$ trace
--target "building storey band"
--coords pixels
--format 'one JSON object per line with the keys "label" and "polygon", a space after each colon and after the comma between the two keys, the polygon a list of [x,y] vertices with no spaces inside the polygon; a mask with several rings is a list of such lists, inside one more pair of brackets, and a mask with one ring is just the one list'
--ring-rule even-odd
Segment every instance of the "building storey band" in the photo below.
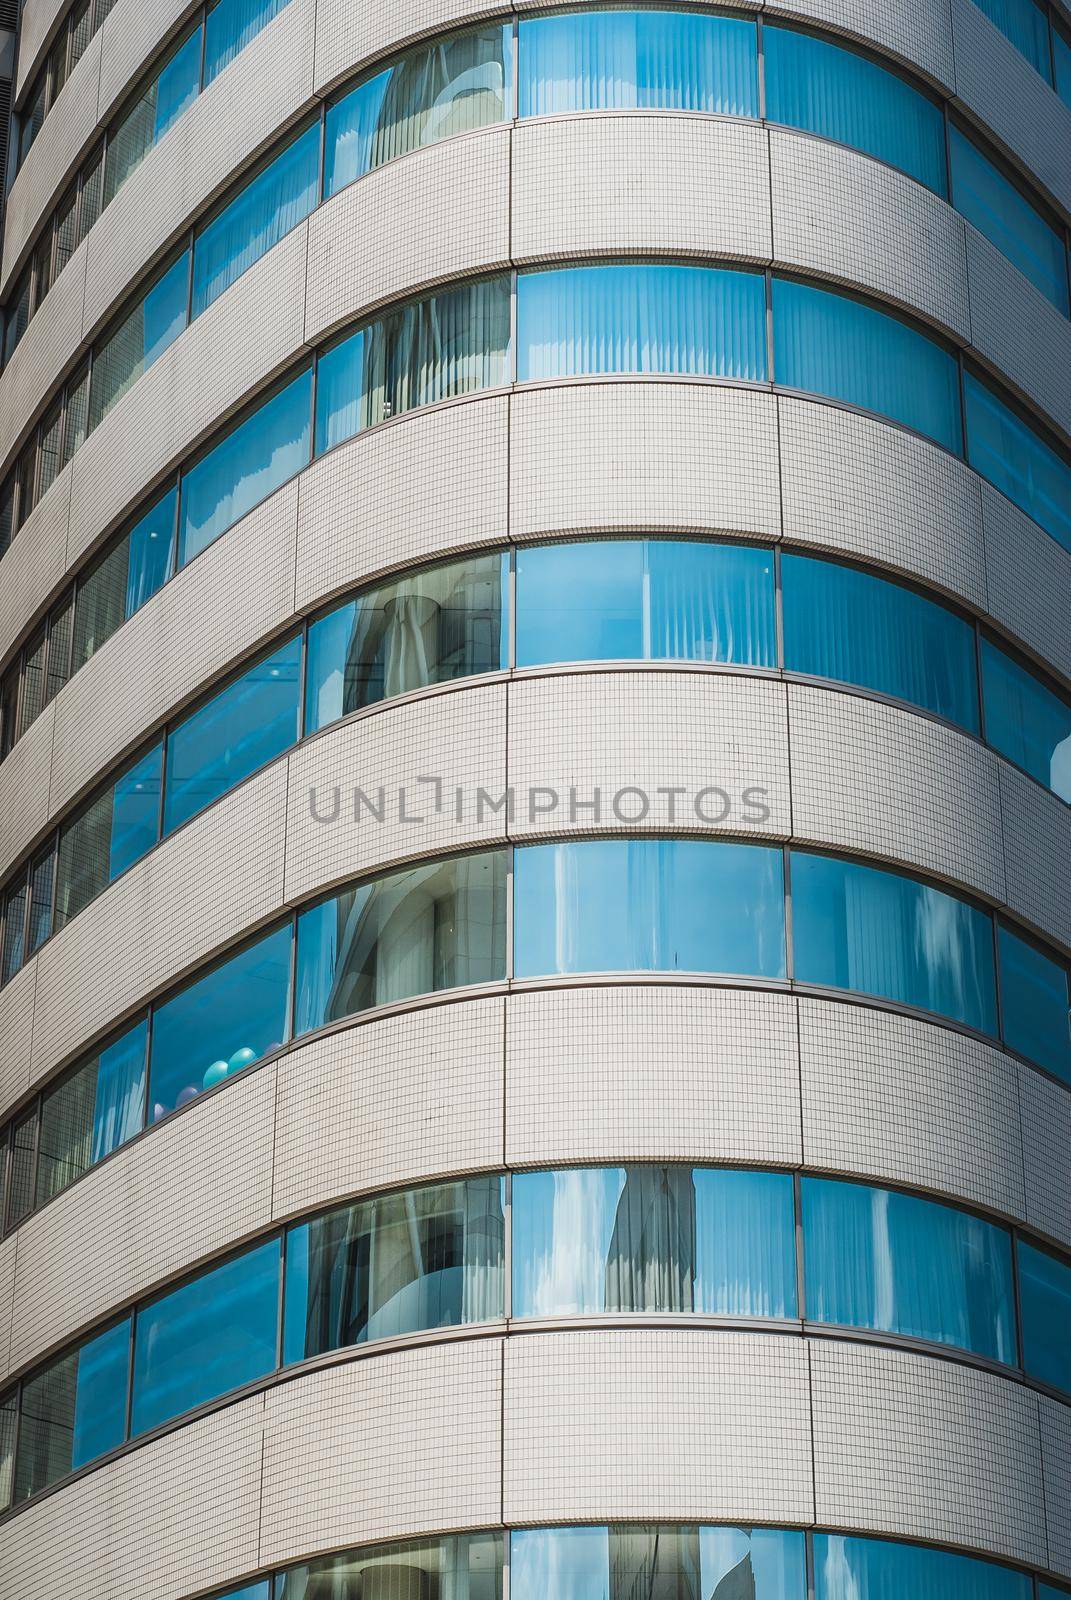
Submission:
{"label": "building storey band", "polygon": [[1062,0],[818,0],[630,5],[513,0],[27,0],[0,24],[12,108],[0,270],[0,1600],[1067,1600],[1071,1593],[1071,17]]}

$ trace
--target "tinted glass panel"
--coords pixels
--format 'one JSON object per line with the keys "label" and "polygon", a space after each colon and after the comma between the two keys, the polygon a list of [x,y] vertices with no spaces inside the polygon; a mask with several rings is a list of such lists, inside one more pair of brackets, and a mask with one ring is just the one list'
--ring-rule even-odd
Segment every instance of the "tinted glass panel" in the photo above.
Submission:
{"label": "tinted glass panel", "polygon": [[12,1126],[9,1159],[8,1187],[6,1207],[6,1227],[14,1227],[31,1209],[34,1202],[34,1180],[35,1154],[38,1130],[38,1112],[35,1104]]}
{"label": "tinted glass panel", "polygon": [[964,375],[968,455],[969,463],[1061,544],[1071,551],[1071,467],[987,388],[968,373]]}
{"label": "tinted glass panel", "polygon": [[157,1008],[153,1020],[149,1086],[150,1122],[156,1122],[228,1076],[236,1073],[285,1041],[291,955],[291,930],[288,924],[252,944]]}
{"label": "tinted glass panel", "polygon": [[493,1176],[391,1194],[338,1210],[287,1233],[284,1361],[288,1363],[361,1342],[434,1328],[484,1321],[504,1315],[504,1244],[503,1179]]}
{"label": "tinted glass panel", "polygon": [[1068,975],[1064,968],[1000,925],[998,930],[1003,1036],[1009,1046],[1071,1083],[1071,1025],[1069,1021]]}
{"label": "tinted glass panel", "polygon": [[178,565],[183,566],[309,461],[312,371],[308,371],[297,377],[231,432],[183,476]]}
{"label": "tinted glass panel", "polygon": [[0,1398],[0,1510],[7,1508],[11,1503],[14,1480],[14,1456],[17,1426],[18,1400],[17,1392],[13,1390]]}
{"label": "tinted glass panel", "polygon": [[985,637],[980,645],[987,742],[1041,783],[1071,804],[1071,707]]}
{"label": "tinted glass panel", "polygon": [[274,1239],[190,1282],[136,1314],[132,1431],[133,1436],[270,1372],[276,1366],[280,1255],[280,1240]]}
{"label": "tinted glass panel", "polygon": [[41,1205],[142,1129],[144,1118],[147,1024],[142,1021],[80,1066],[42,1099],[36,1203]]}
{"label": "tinted glass panel", "polygon": [[810,35],[767,24],[763,31],[768,119],[803,129],[865,152],[902,170],[943,196],[946,186],[944,118],[940,108],[895,74],[861,55]]}
{"label": "tinted glass panel", "polygon": [[174,729],[168,737],[164,809],[165,835],[295,743],[298,733],[298,716],[301,688],[302,641],[300,634],[253,667]]}
{"label": "tinted glass panel", "polygon": [[30,900],[27,936],[27,957],[33,954],[48,937],[52,930],[52,906],[56,858],[54,845],[49,845],[43,853],[30,865]]}
{"label": "tinted glass panel", "polygon": [[480,28],[449,35],[427,47],[406,53],[396,64],[357,86],[326,113],[325,199],[387,160],[450,136],[503,120],[510,115],[512,25],[488,24]]}
{"label": "tinted glass panel", "polygon": [[964,902],[927,885],[860,864],[794,851],[792,857],[793,936],[796,977],[803,981],[855,990],[944,1015],[992,1035],[996,1034],[995,981],[992,924],[988,916]]}
{"label": "tinted glass panel", "polygon": [[957,364],[948,352],[909,326],[862,303],[803,284],[775,278],[773,285],[775,378],[779,384],[837,399],[901,422],[959,454],[962,449]]}
{"label": "tinted glass panel", "polygon": [[208,12],[205,31],[204,83],[206,87],[285,6],[289,0],[220,0]]}
{"label": "tinted glass panel", "polygon": [[677,109],[751,117],[758,116],[757,30],[750,20],[682,12],[649,10],[592,12],[521,20],[519,27],[520,116],[528,116],[598,109]]}
{"label": "tinted glass panel", "polygon": [[149,368],[186,327],[187,317],[189,255],[185,251],[158,281],[96,354],[92,367],[89,428],[94,428],[141,374]]}
{"label": "tinted glass panel", "polygon": [[980,8],[1041,75],[1048,81],[1050,77],[1047,16],[1045,12],[1031,0],[975,0]]}
{"label": "tinted glass panel", "polygon": [[174,488],[144,514],[125,537],[107,553],[78,585],[75,613],[72,671],[77,671],[128,617],[159,589],[170,574],[177,494]]}
{"label": "tinted glass panel", "polygon": [[347,1554],[321,1557],[307,1565],[290,1569],[276,1581],[276,1600],[369,1600],[372,1595],[391,1600],[396,1596],[436,1596],[443,1600],[499,1600],[502,1588],[502,1536],[498,1532],[442,1536],[429,1540],[369,1547]]}
{"label": "tinted glass panel", "polygon": [[853,569],[810,558],[786,554],[782,556],[785,666],[790,670],[865,687],[923,707],[976,733],[979,727],[974,628],[948,610],[903,587]]}
{"label": "tinted glass panel", "polygon": [[641,263],[557,269],[520,275],[517,282],[518,380],[526,381],[605,372],[686,374],[756,380],[767,377],[765,287],[761,275],[729,270]]}
{"label": "tinted glass panel", "polygon": [[883,1189],[806,1177],[802,1180],[806,1315],[814,1321],[873,1329],[948,1344],[1009,1364],[1017,1363],[1010,1235],[1006,1231],[953,1208]]}
{"label": "tinted glass panel", "polygon": [[223,211],[200,231],[194,245],[192,317],[198,316],[233,282],[311,212],[317,201],[321,128],[318,121],[303,132],[232,200]]}
{"label": "tinted glass panel", "polygon": [[312,623],[308,632],[305,732],[311,732],[382,699],[469,675],[496,670],[509,665],[505,620],[508,598],[508,561],[496,554],[434,568],[369,592]]}
{"label": "tinted glass panel", "polygon": [[[1054,27],[1052,35],[1056,90],[1065,104],[1071,105],[1071,45],[1059,28]],[[1043,1589],[1043,1593],[1050,1592]]]}
{"label": "tinted glass panel", "polygon": [[16,1500],[25,1499],[78,1467],[122,1443],[125,1431],[130,1335],[129,1320],[124,1321],[62,1357],[23,1385],[16,1474]]}
{"label": "tinted glass panel", "polygon": [[1071,1265],[1020,1241],[1017,1252],[1023,1325],[1024,1364],[1028,1373],[1044,1382],[1062,1390],[1071,1391]]}
{"label": "tinted glass panel", "polygon": [[876,1540],[820,1534],[814,1535],[816,1600],[858,1600],[863,1597],[895,1596],[895,1600],[1030,1600],[1032,1587],[1029,1577],[993,1564],[933,1549]]}
{"label": "tinted glass panel", "polygon": [[7,982],[22,966],[26,956],[25,941],[26,929],[25,925],[28,899],[28,885],[24,876],[21,882],[8,891],[4,905],[3,949],[0,967],[0,982]]}
{"label": "tinted glass panel", "polygon": [[178,47],[108,139],[104,179],[104,205],[108,204],[120,187],[199,93],[202,40],[201,30],[198,26]]}
{"label": "tinted glass panel", "polygon": [[796,1316],[796,1271],[792,1181],[789,1175],[669,1166],[638,1166],[516,1174],[513,1180],[513,1316],[550,1316],[613,1312],[697,1313],[738,1317],[787,1317]]}
{"label": "tinted glass panel", "polygon": [[155,844],[159,836],[160,793],[163,749],[159,744],[88,805],[82,813],[61,830],[58,857],[56,927],[61,928],[112,881],[126,871]]}
{"label": "tinted glass panel", "polygon": [[498,278],[466,284],[419,302],[412,303],[370,325],[364,332],[364,360],[361,395],[361,426],[371,425],[419,406],[433,403],[508,382],[510,291],[508,279]]}
{"label": "tinted glass panel", "polygon": [[520,848],[515,857],[515,969],[518,976],[601,971],[687,971],[783,977],[785,969],[783,885],[780,851],[756,846],[681,840],[646,839],[593,841]]}
{"label": "tinted glass panel", "polygon": [[301,1033],[371,1007],[461,985],[501,980],[505,975],[505,857],[500,853],[486,853],[423,866],[360,885],[303,913],[298,920],[296,1032]]}
{"label": "tinted glass panel", "polygon": [[515,1600],[615,1600],[627,1596],[647,1596],[661,1600],[804,1600],[806,1589],[804,1535],[778,1530],[699,1526],[626,1524],[621,1526],[532,1529],[513,1531],[510,1543],[510,1595]]}
{"label": "tinted glass panel", "polygon": [[580,544],[521,548],[517,555],[517,665],[524,666],[575,660],[662,659],[736,663],[771,667],[777,664],[772,552],[740,546],[664,541],[593,541]]}
{"label": "tinted glass panel", "polygon": [[1068,308],[1068,281],[1066,247],[1060,236],[957,128],[951,125],[949,132],[953,205],[1037,286],[1040,291],[1066,315]]}

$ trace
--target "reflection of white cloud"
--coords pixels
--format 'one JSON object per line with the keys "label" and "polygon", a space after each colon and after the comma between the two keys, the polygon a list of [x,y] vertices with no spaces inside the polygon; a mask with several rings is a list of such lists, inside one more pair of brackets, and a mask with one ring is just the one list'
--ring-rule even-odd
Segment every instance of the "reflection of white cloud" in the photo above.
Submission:
{"label": "reflection of white cloud", "polygon": [[566,1170],[555,1174],[551,1221],[542,1254],[528,1264],[530,1296],[527,1302],[528,1314],[540,1315],[577,1313],[601,1310],[607,1243],[620,1192],[619,1182],[611,1190],[608,1180],[615,1175],[596,1170]]}
{"label": "reflection of white cloud", "polygon": [[852,1571],[846,1555],[844,1539],[828,1535],[825,1541],[826,1553],[822,1568],[822,1581],[821,1590],[824,1600],[861,1600],[861,1590],[856,1576]]}
{"label": "reflection of white cloud", "polygon": [[890,1192],[876,1189],[871,1192],[871,1225],[874,1284],[873,1318],[877,1328],[892,1328],[895,1306],[892,1252],[889,1219]]}
{"label": "reflection of white cloud", "polygon": [[1050,786],[1057,795],[1066,801],[1071,802],[1071,735],[1069,735],[1054,747],[1050,760]]}
{"label": "reflection of white cloud", "polygon": [[608,1532],[606,1527],[519,1530],[510,1537],[510,1600],[609,1600]]}
{"label": "reflection of white cloud", "polygon": [[962,1011],[968,999],[964,953],[968,945],[966,921],[967,910],[950,897],[925,887],[916,902],[916,924],[915,935],[916,949],[921,955],[926,971],[935,976],[946,974],[953,984],[958,1008]]}

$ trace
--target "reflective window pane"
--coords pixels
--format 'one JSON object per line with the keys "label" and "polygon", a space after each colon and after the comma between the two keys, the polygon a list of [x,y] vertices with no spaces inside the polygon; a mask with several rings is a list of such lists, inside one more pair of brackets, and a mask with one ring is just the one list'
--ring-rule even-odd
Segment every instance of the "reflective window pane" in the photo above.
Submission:
{"label": "reflective window pane", "polygon": [[433,1539],[368,1547],[350,1553],[320,1557],[306,1565],[292,1568],[276,1579],[275,1600],[386,1600],[405,1600],[436,1596],[441,1600],[501,1600],[503,1537],[497,1532],[443,1535]]}
{"label": "reflective window pane", "polygon": [[178,565],[182,567],[308,462],[310,441],[311,369],[290,382],[231,432],[182,477]]}
{"label": "reflective window pane", "polygon": [[131,1435],[135,1436],[270,1372],[276,1367],[281,1242],[276,1238],[204,1274],[136,1313]]}
{"label": "reflective window pane", "polygon": [[12,1500],[14,1480],[14,1456],[17,1430],[18,1400],[17,1390],[13,1389],[0,1398],[0,1510],[6,1510]]}
{"label": "reflective window pane", "polygon": [[42,1205],[111,1152],[139,1132],[144,1123],[147,1025],[144,1020],[83,1063],[43,1097],[35,1204]]}
{"label": "reflective window pane", "polygon": [[192,317],[196,318],[254,263],[306,217],[317,203],[320,153],[319,120],[307,128],[229,202],[223,211],[199,231],[194,243]]}
{"label": "reflective window pane", "polygon": [[388,160],[456,134],[505,120],[510,115],[512,26],[490,23],[475,29],[448,34],[432,44],[407,53],[392,66],[358,85],[327,111],[324,193],[326,198]]}
{"label": "reflective window pane", "polygon": [[1020,1241],[1017,1251],[1022,1314],[1025,1369],[1030,1375],[1058,1389],[1071,1391],[1071,1264]]}
{"label": "reflective window pane", "polygon": [[134,526],[102,558],[78,584],[75,611],[72,671],[77,671],[114,632],[160,588],[170,575],[177,493],[173,488],[145,512]]}
{"label": "reflective window pane", "polygon": [[21,877],[8,891],[4,901],[2,958],[0,956],[0,983],[6,983],[20,970],[26,958],[26,921],[28,898],[28,884],[23,867]]}
{"label": "reflective window pane", "polygon": [[428,864],[362,884],[304,912],[298,919],[296,1030],[299,1034],[375,1006],[461,985],[502,980],[505,976],[505,855],[500,851]]}
{"label": "reflective window pane", "polygon": [[559,973],[614,971],[685,971],[783,977],[785,970],[783,885],[780,851],[738,843],[651,839],[614,839],[521,848],[515,854],[515,972],[520,977]]}
{"label": "reflective window pane", "polygon": [[974,0],[979,7],[997,28],[1047,81],[1051,81],[1048,36],[1048,24],[1046,12],[1032,0]]}
{"label": "reflective window pane", "polygon": [[598,109],[656,109],[687,110],[755,118],[758,114],[757,38],[754,23],[748,19],[651,9],[582,12],[520,20],[519,30],[520,113],[523,117]]}
{"label": "reflective window pane", "polygon": [[772,553],[762,549],[694,542],[619,540],[521,548],[517,555],[517,665],[524,666],[575,660],[649,659],[724,662],[773,667],[776,663],[776,649]]}
{"label": "reflective window pane", "polygon": [[185,251],[152,287],[97,352],[93,361],[90,391],[90,430],[96,427],[111,408],[182,332],[187,322],[189,255]]}
{"label": "reflective window pane", "polygon": [[159,839],[160,792],[162,773],[162,747],[159,743],[97,797],[60,832],[58,856],[55,926],[60,929],[109,884],[148,852]]}
{"label": "reflective window pane", "polygon": [[1028,1576],[995,1564],[921,1546],[827,1534],[814,1534],[816,1600],[859,1600],[863,1597],[895,1596],[895,1600],[1031,1600],[1032,1584]]}
{"label": "reflective window pane", "polygon": [[807,1318],[839,1326],[868,1328],[955,1346],[1010,1365],[1017,1363],[1010,1233],[962,1211],[905,1194],[863,1185],[804,1177],[802,1181],[803,1227]]}
{"label": "reflective window pane", "polygon": [[857,863],[797,851],[792,853],[792,903],[795,976],[802,981],[862,992],[944,1015],[995,1037],[996,1031],[995,977],[992,925],[989,916],[951,895],[911,879]]}
{"label": "reflective window pane", "polygon": [[1067,802],[1071,803],[1071,706],[1043,685],[1035,676],[983,636],[981,644],[981,664],[987,741],[1005,756]]}
{"label": "reflective window pane", "polygon": [[42,853],[31,863],[29,884],[30,896],[27,935],[27,957],[33,954],[49,936],[52,930],[53,891],[56,866],[56,852],[54,844],[50,843]]}
{"label": "reflective window pane", "polygon": [[11,1127],[5,1225],[9,1230],[24,1218],[33,1207],[35,1161],[38,1133],[38,1111],[35,1103]]}
{"label": "reflective window pane", "polygon": [[287,1238],[284,1340],[284,1361],[290,1363],[358,1343],[440,1327],[457,1326],[501,1317],[504,1312],[504,1241],[503,1180],[496,1175],[387,1195],[346,1207],[289,1231]]}
{"label": "reflective window pane", "polygon": [[1004,178],[959,129],[950,124],[949,135],[953,205],[1011,261],[1065,316],[1068,311],[1068,275],[1066,245],[1062,237],[1008,180]]}
{"label": "reflective window pane", "polygon": [[104,179],[104,205],[108,204],[121,186],[199,93],[202,39],[199,25],[176,48],[159,72],[108,137]]}
{"label": "reflective window pane", "polygon": [[128,1318],[64,1355],[23,1385],[16,1468],[15,1500],[23,1500],[123,1442],[125,1433],[130,1333]]}
{"label": "reflective window pane", "polygon": [[769,24],[762,29],[768,120],[802,129],[863,151],[905,172],[942,196],[946,189],[944,117],[939,106],[924,96],[897,74],[855,52],[813,35]]}
{"label": "reflective window pane", "polygon": [[359,330],[318,356],[316,368],[316,388],[315,451],[318,456],[356,434],[363,425],[361,403],[365,358],[365,329]]}
{"label": "reflective window pane", "polygon": [[627,1524],[607,1527],[520,1529],[510,1535],[510,1600],[617,1600],[623,1596],[671,1597],[675,1600],[805,1600],[807,1586],[804,1535],[795,1531],[708,1526]]}
{"label": "reflective window pane", "polygon": [[968,459],[971,465],[1063,546],[1071,551],[1071,466],[1051,449],[1032,429],[999,400],[993,392],[967,372],[964,376]]}
{"label": "reflective window pane", "polygon": [[778,384],[836,399],[895,420],[958,453],[962,453],[958,366],[949,352],[904,322],[849,297],[777,277],[773,283],[775,379]]}
{"label": "reflective window pane", "polygon": [[150,1122],[156,1122],[223,1079],[238,1072],[285,1041],[291,957],[291,929],[289,924],[263,937],[200,978],[155,1010],[153,1020],[149,1088]]}
{"label": "reflective window pane", "polygon": [[1071,1022],[1069,1018],[1068,975],[1066,969],[1003,926],[998,924],[998,941],[1004,1041],[1010,1046],[1071,1084]]}
{"label": "reflective window pane", "polygon": [[871,689],[917,705],[976,733],[979,725],[974,631],[971,625],[944,607],[906,588],[854,569],[825,561],[785,553],[782,557],[785,665],[789,670]]}
{"label": "reflective window pane", "polygon": [[204,84],[205,88],[285,6],[289,0],[218,0],[208,11],[205,30]]}
{"label": "reflective window pane", "polygon": [[636,1165],[623,1168],[594,1168],[515,1174],[513,1181],[513,1316],[566,1316],[608,1312],[674,1312],[737,1317],[792,1317],[796,1315],[796,1272],[792,1180],[789,1175],[669,1166]]}
{"label": "reflective window pane", "polygon": [[1055,78],[1055,86],[1058,94],[1065,104],[1071,106],[1071,43],[1059,27],[1053,26],[1052,36]]}
{"label": "reflective window pane", "polygon": [[340,607],[310,625],[308,635],[305,728],[306,734],[383,699],[474,674],[498,670],[509,665],[505,620],[508,610],[508,560],[496,554],[433,568],[376,589]]}
{"label": "reflective window pane", "polygon": [[473,281],[405,306],[371,324],[364,332],[364,362],[361,393],[360,426],[369,426],[416,408],[509,382],[510,286],[506,277]]}
{"label": "reflective window pane", "polygon": [[760,380],[767,377],[765,287],[761,274],[665,264],[634,263],[565,268],[519,274],[517,282],[517,379],[527,381],[600,373],[664,373]]}
{"label": "reflective window pane", "polygon": [[302,639],[299,634],[250,669],[182,722],[168,735],[163,830],[167,834],[294,744],[298,736],[298,716],[301,688]]}

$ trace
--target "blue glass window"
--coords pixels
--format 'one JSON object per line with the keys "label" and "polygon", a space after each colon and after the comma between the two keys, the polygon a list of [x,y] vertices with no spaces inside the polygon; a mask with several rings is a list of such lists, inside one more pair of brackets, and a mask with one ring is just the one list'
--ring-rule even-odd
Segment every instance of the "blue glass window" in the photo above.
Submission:
{"label": "blue glass window", "polygon": [[1010,1233],[954,1208],[881,1188],[805,1177],[802,1181],[803,1233],[807,1318],[839,1326],[867,1328],[952,1345],[1010,1365],[1017,1361]]}
{"label": "blue glass window", "polygon": [[783,1318],[796,1316],[796,1271],[792,1179],[785,1174],[669,1166],[636,1165],[620,1168],[581,1168],[514,1175],[512,1208],[513,1316],[566,1316],[608,1312],[692,1313],[736,1317]]}
{"label": "blue glass window", "polygon": [[806,1593],[805,1549],[803,1533],[770,1529],[637,1523],[621,1525],[519,1529],[510,1534],[510,1600],[614,1600],[620,1596],[697,1596],[723,1600],[804,1600]]}
{"label": "blue glass window", "polygon": [[200,88],[202,32],[198,25],[174,50],[159,72],[108,137],[104,163],[103,205],[107,205],[150,150],[158,143],[198,95]]}
{"label": "blue glass window", "polygon": [[494,1319],[504,1315],[504,1181],[496,1175],[398,1192],[343,1207],[287,1233],[283,1360],[290,1363],[369,1340]]}
{"label": "blue glass window", "polygon": [[968,461],[976,470],[1067,549],[1071,550],[1071,467],[989,389],[967,372],[964,377]]}
{"label": "blue glass window", "polygon": [[173,488],[145,512],[130,530],[91,570],[77,586],[72,649],[72,673],[78,670],[129,616],[139,609],[170,577],[177,494]]}
{"label": "blue glass window", "polygon": [[1071,1084],[1071,1023],[1069,1019],[1068,975],[1065,968],[1002,926],[998,926],[998,939],[1002,1008],[1003,1037],[1009,1046]]}
{"label": "blue glass window", "polygon": [[517,377],[524,381],[603,373],[664,373],[760,380],[767,378],[765,288],[761,274],[665,264],[634,263],[573,267],[521,274],[517,281]]}
{"label": "blue glass window", "polygon": [[789,670],[871,689],[920,706],[976,733],[979,725],[974,633],[970,625],[947,609],[902,586],[839,564],[785,553],[782,557],[785,665]]}
{"label": "blue glass window", "polygon": [[270,1580],[266,1579],[261,1582],[245,1587],[238,1591],[230,1591],[225,1595],[219,1596],[216,1600],[271,1600],[270,1589]]}
{"label": "blue glass window", "polygon": [[365,331],[363,327],[322,354],[317,359],[316,391],[315,451],[318,456],[356,434],[363,425],[361,399],[365,386]]}
{"label": "blue glass window", "polygon": [[517,666],[584,660],[645,659],[727,662],[766,667],[777,665],[772,552],[743,546],[654,540],[616,540],[521,548],[517,556]]}
{"label": "blue glass window", "polygon": [[159,839],[162,745],[158,743],[101,793],[59,833],[55,927],[61,928],[111,882],[144,856]]}
{"label": "blue glass window", "polygon": [[1049,33],[1047,13],[1032,0],[974,0],[997,28],[1047,81],[1051,81],[1048,37]]}
{"label": "blue glass window", "polygon": [[326,199],[382,163],[448,137],[509,118],[512,77],[512,26],[490,23],[475,29],[456,32],[407,54],[390,67],[357,86],[327,111],[324,190]]}
{"label": "blue glass window", "polygon": [[959,454],[963,450],[956,360],[932,340],[895,318],[845,296],[786,279],[773,280],[775,380],[780,385],[833,398],[889,418],[911,428]]}
{"label": "blue glass window", "polygon": [[785,970],[784,910],[781,851],[730,842],[647,839],[614,839],[524,847],[515,856],[515,968],[517,976],[608,971],[684,971],[783,977]]}
{"label": "blue glass window", "polygon": [[1066,316],[1068,309],[1068,269],[1065,242],[1025,198],[954,125],[949,130],[953,205],[982,233]]}
{"label": "blue glass window", "polygon": [[875,1600],[879,1597],[895,1596],[895,1600],[1031,1600],[1032,1584],[1028,1576],[998,1565],[934,1549],[886,1541],[827,1534],[814,1534],[816,1600]]}
{"label": "blue glass window", "polygon": [[147,1024],[142,1021],[95,1054],[44,1095],[41,1110],[35,1204],[39,1206],[140,1131],[144,1123],[147,1038]]}
{"label": "blue glass window", "polygon": [[195,981],[156,1009],[153,1019],[149,1090],[152,1123],[157,1121],[213,1085],[238,1072],[283,1043],[286,1037],[292,934],[289,922],[238,953]]}
{"label": "blue glass window", "polygon": [[128,1319],[63,1355],[26,1381],[22,1388],[14,1496],[20,1502],[122,1442],[125,1435],[130,1339],[130,1325]]}
{"label": "blue glass window", "polygon": [[275,1600],[356,1600],[357,1596],[390,1600],[403,1594],[447,1600],[500,1600],[502,1591],[503,1537],[499,1532],[442,1535],[430,1539],[392,1542],[388,1545],[368,1546],[338,1555],[321,1556],[306,1565],[290,1568],[276,1579]]}
{"label": "blue glass window", "polygon": [[1071,45],[1059,28],[1054,26],[1052,33],[1055,85],[1057,93],[1066,104],[1071,106]]}
{"label": "blue glass window", "polygon": [[757,29],[750,19],[659,10],[596,10],[519,21],[519,108],[521,117],[599,109],[668,109],[758,117]]}
{"label": "blue glass window", "polygon": [[302,640],[299,634],[244,673],[176,727],[168,736],[163,830],[166,835],[294,744],[297,738],[301,684]]}
{"label": "blue glass window", "polygon": [[986,638],[981,639],[981,660],[986,739],[994,748],[1064,800],[1071,803],[1071,706],[1050,690],[1033,675]]}
{"label": "blue glass window", "polygon": [[1068,1600],[1069,1591],[1039,1582],[1038,1587],[1038,1600]]}
{"label": "blue glass window", "polygon": [[289,0],[219,0],[208,12],[205,28],[204,84],[205,88],[287,4]]}
{"label": "blue glass window", "polygon": [[992,922],[988,915],[947,893],[905,877],[857,863],[794,851],[791,865],[795,976],[803,981],[870,994],[949,1017],[989,1035],[997,1035]]}
{"label": "blue glass window", "polygon": [[946,193],[944,118],[941,109],[893,72],[855,52],[809,34],[766,23],[763,35],[768,120],[809,131],[864,152],[905,172],[939,194]]}
{"label": "blue glass window", "polygon": [[185,565],[237,521],[307,464],[309,458],[312,373],[309,369],[287,384],[223,439],[200,462],[185,473],[182,484],[178,565]]}
{"label": "blue glass window", "polygon": [[508,664],[508,559],[496,554],[435,567],[376,589],[332,611],[309,626],[307,648],[305,732],[310,733],[353,712],[390,697],[473,674],[504,669]]}
{"label": "blue glass window", "polygon": [[1028,1373],[1055,1388],[1071,1392],[1071,1265],[1020,1241],[1017,1250],[1023,1330],[1024,1366]]}
{"label": "blue glass window", "polygon": [[89,428],[94,430],[113,406],[174,341],[187,325],[189,281],[189,252],[185,250],[159,279],[95,354],[91,370]]}
{"label": "blue glass window", "polygon": [[276,1367],[281,1249],[278,1237],[204,1274],[136,1313],[131,1434],[135,1436],[272,1371]]}
{"label": "blue glass window", "polygon": [[194,244],[192,317],[200,315],[231,284],[309,214],[318,201],[320,130],[318,121],[306,129],[232,199],[222,212],[199,232]]}
{"label": "blue glass window", "polygon": [[505,857],[500,851],[432,863],[361,884],[304,912],[298,920],[296,1033],[301,1033],[372,1007],[462,985],[502,980],[505,976]]}

